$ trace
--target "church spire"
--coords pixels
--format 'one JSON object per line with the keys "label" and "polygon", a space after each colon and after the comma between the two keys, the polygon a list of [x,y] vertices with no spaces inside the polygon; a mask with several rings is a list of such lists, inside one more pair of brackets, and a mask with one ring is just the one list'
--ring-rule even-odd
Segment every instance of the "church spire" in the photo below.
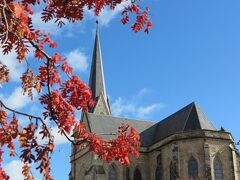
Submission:
{"label": "church spire", "polygon": [[94,48],[93,52],[91,69],[89,83],[90,88],[92,89],[93,97],[93,98],[97,98],[102,92],[106,99],[106,92],[104,76],[102,60],[100,43],[98,26],[96,32]]}
{"label": "church spire", "polygon": [[[103,99],[100,101],[104,101],[103,103],[105,104],[106,112],[99,112],[102,114],[110,114],[110,108],[107,97],[105,84],[103,67],[101,51],[100,42],[98,24],[98,20],[97,22],[97,26],[95,39],[94,48],[93,52],[91,70],[90,73],[89,86],[92,90],[92,98],[96,100],[97,102],[95,108],[93,109],[96,109],[97,104],[99,104],[98,100]],[[97,112],[94,110],[92,110],[93,114]]]}

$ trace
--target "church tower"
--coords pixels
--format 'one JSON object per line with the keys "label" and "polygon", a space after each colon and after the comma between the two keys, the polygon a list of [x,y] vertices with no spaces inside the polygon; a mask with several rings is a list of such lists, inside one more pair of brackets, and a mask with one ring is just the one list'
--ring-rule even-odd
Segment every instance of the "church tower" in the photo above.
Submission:
{"label": "church tower", "polygon": [[137,158],[131,157],[131,163],[128,167],[122,166],[116,161],[106,162],[93,153],[88,145],[82,149],[78,149],[72,146],[71,162],[71,169],[68,180],[157,180],[162,179],[166,180],[187,179],[229,180],[240,180],[240,154],[236,148],[231,134],[223,129],[217,130],[211,122],[194,102],[188,105],[169,116],[158,122],[157,121],[139,120],[112,116],[105,85],[103,66],[100,43],[99,31],[97,27],[96,33],[89,81],[89,85],[92,90],[92,97],[96,102],[95,106],[87,113],[82,113],[81,121],[89,132],[95,134],[108,141],[117,137],[116,133],[119,126],[126,124],[135,129],[139,132],[140,136],[141,147],[139,147],[140,156]]}
{"label": "church tower", "polygon": [[[91,69],[90,72],[89,84],[88,84],[92,91],[92,97],[96,103],[94,107],[91,110],[90,108],[88,113],[83,113],[81,118],[81,122],[85,124],[88,131],[92,132],[91,123],[89,118],[91,115],[102,116],[111,116],[111,112],[110,107],[109,100],[107,96],[106,91],[102,59],[101,50],[99,32],[98,25],[97,21],[97,26],[94,45],[93,49]],[[69,175],[69,180],[104,180],[106,179],[105,170],[104,172],[103,162],[98,160],[97,156],[92,153],[87,153],[86,157],[87,165],[81,165],[82,161],[79,164],[79,156],[84,156],[85,151],[89,151],[87,147],[84,151],[78,150],[72,145],[71,164],[71,171]]]}
{"label": "church tower", "polygon": [[103,65],[101,51],[100,40],[98,27],[97,26],[96,33],[94,47],[92,58],[92,62],[91,67],[89,82],[89,86],[92,90],[92,98],[95,99],[96,102],[95,107],[90,110],[91,113],[98,114],[107,115],[111,115],[111,112],[108,98],[106,92],[105,82],[104,77]]}

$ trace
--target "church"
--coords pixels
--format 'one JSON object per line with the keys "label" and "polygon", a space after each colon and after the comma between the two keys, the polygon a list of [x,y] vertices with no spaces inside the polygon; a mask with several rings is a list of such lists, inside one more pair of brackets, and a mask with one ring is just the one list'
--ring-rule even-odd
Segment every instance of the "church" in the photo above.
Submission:
{"label": "church", "polygon": [[110,140],[116,136],[108,134],[115,133],[117,129],[122,123],[127,124],[135,128],[140,134],[141,147],[139,149],[140,154],[139,158],[132,158],[130,166],[126,167],[120,165],[116,162],[106,163],[100,159],[87,148],[82,150],[78,150],[72,146],[71,162],[71,170],[69,174],[69,180],[196,180],[240,180],[240,155],[235,146],[232,135],[223,128],[217,130],[195,102],[190,103],[173,114],[158,122],[153,122],[142,120],[137,120],[111,116],[111,109],[106,90],[105,85],[103,66],[100,43],[99,32],[97,28],[95,40],[89,81],[89,85],[92,90],[92,95],[96,102],[96,106],[87,113],[83,114],[81,120],[86,126],[87,130],[93,133],[101,135],[105,140]]}

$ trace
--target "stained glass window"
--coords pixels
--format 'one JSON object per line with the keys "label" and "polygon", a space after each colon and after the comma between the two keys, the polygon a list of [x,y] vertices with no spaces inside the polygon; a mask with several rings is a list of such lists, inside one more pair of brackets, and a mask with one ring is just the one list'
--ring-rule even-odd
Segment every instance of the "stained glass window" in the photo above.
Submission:
{"label": "stained glass window", "polygon": [[108,173],[108,180],[117,180],[117,174],[116,167],[113,165],[111,165]]}
{"label": "stained glass window", "polygon": [[135,168],[134,175],[134,180],[142,180],[141,172],[140,172],[138,168],[136,170]]}
{"label": "stained glass window", "polygon": [[193,178],[191,179],[198,177],[198,164],[195,158],[193,157],[192,156],[188,162],[188,174],[190,179]]}
{"label": "stained glass window", "polygon": [[223,180],[223,171],[221,162],[219,158],[217,156],[214,161],[214,170],[215,180]]}
{"label": "stained glass window", "polygon": [[155,173],[155,180],[161,180],[162,178],[162,162],[161,155],[160,153],[157,157],[157,167]]}

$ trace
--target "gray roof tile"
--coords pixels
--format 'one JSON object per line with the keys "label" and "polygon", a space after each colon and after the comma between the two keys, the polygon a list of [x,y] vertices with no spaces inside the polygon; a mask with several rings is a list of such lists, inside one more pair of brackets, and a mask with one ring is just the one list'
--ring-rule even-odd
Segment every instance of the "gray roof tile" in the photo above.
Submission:
{"label": "gray roof tile", "polygon": [[175,113],[171,115],[147,129],[140,134],[141,136],[141,142],[142,146],[148,146],[153,144],[175,133],[179,132],[197,130],[205,129],[208,130],[216,130],[216,129],[212,124],[206,117],[204,114],[197,105],[193,102]]}
{"label": "gray roof tile", "polygon": [[103,137],[104,139],[109,140],[117,136],[115,135],[108,135],[117,133],[118,127],[123,124],[126,124],[131,126],[135,128],[139,133],[150,127],[156,123],[157,122],[144,121],[140,120],[136,120],[124,118],[120,118],[106,115],[100,115],[91,113],[87,113],[87,116],[90,127],[92,132]]}
{"label": "gray roof tile", "polygon": [[117,136],[115,135],[108,135],[117,132],[117,128],[122,124],[127,124],[133,127],[140,133],[141,141],[142,146],[149,146],[175,133],[179,132],[197,130],[205,129],[208,130],[216,130],[215,128],[196,104],[193,102],[180,110],[157,123],[148,121],[137,120],[101,115],[91,113],[87,113],[87,116],[91,130],[94,133],[103,137],[104,139],[109,140]]}

